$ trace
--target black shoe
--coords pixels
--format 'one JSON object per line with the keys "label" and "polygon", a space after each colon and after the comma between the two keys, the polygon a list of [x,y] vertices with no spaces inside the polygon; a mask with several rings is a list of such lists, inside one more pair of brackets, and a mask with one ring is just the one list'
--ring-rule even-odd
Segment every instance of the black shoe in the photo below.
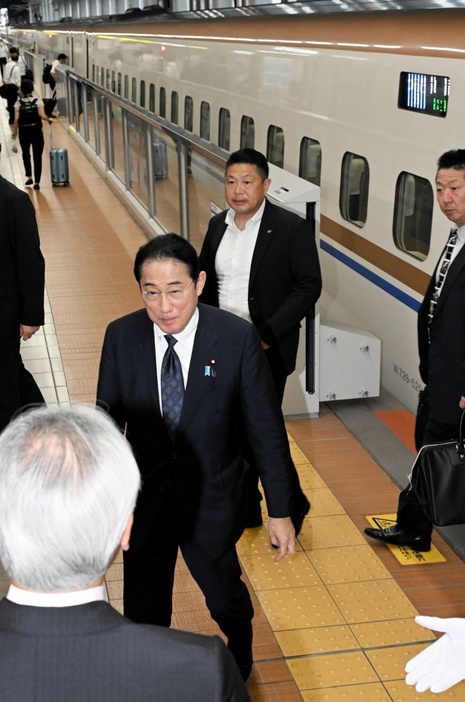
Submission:
{"label": "black shoe", "polygon": [[33,187],[35,191],[36,190],[40,190],[40,185],[39,183],[35,183]]}
{"label": "black shoe", "polygon": [[245,683],[249,677],[251,673],[252,667],[252,663],[249,664],[241,665],[238,664],[238,668],[242,678]]}
{"label": "black shoe", "polygon": [[33,185],[33,181],[32,178],[28,178],[25,183],[26,187],[27,186]]}
{"label": "black shoe", "polygon": [[415,535],[407,532],[396,524],[386,529],[378,529],[369,527],[364,530],[365,534],[374,539],[387,543],[399,546],[406,546],[416,551],[423,552],[428,552],[431,548],[431,541],[430,537],[423,535]]}
{"label": "black shoe", "polygon": [[311,507],[310,503],[303,492],[299,499],[299,504],[292,517],[292,521],[294,526],[295,532],[296,538],[301,530],[305,516],[309,513]]}

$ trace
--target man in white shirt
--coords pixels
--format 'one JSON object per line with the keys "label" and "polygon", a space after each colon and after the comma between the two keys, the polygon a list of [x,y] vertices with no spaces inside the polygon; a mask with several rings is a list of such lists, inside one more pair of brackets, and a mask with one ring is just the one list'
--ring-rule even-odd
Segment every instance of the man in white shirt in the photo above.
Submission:
{"label": "man in white shirt", "polygon": [[75,405],[69,408],[41,408],[25,413],[11,423],[0,436],[0,557],[12,581],[7,596],[0,604],[0,699],[21,702],[52,701],[85,702],[176,702],[180,700],[246,702],[250,701],[233,659],[220,639],[155,627],[137,625],[124,618],[105,601],[104,576],[118,549],[128,550],[134,505],[140,486],[140,475],[129,444],[106,414],[94,407]]}

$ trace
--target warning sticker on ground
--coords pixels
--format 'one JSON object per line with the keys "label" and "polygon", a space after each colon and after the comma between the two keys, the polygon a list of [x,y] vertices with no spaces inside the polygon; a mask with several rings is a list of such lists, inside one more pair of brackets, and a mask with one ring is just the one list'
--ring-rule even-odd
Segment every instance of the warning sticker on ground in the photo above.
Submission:
{"label": "warning sticker on ground", "polygon": [[[441,553],[432,543],[430,552],[421,552],[415,551],[409,547],[405,546],[398,546],[386,544],[397,559],[402,565],[413,565],[425,563],[435,563],[447,561]],[[382,515],[368,515],[367,519],[371,526],[375,528],[384,529],[388,528],[396,523],[396,514],[384,514]]]}

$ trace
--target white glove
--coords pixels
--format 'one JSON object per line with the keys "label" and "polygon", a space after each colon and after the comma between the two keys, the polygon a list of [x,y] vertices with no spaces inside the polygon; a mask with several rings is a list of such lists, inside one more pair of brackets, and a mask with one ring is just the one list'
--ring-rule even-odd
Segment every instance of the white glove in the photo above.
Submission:
{"label": "white glove", "polygon": [[409,661],[406,666],[405,670],[407,674],[405,682],[409,685],[415,685],[417,692],[423,692],[430,689],[432,693],[440,693],[455,685],[465,678],[465,618],[443,618],[424,616],[416,616],[415,621],[420,625],[434,631],[445,632],[443,636]]}

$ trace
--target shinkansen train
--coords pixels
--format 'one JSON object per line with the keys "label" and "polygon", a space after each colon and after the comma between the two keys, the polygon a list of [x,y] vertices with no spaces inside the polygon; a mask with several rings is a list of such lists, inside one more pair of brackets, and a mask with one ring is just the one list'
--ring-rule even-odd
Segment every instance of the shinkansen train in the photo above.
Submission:
{"label": "shinkansen train", "polygon": [[324,286],[320,310],[324,319],[368,330],[382,340],[382,384],[410,409],[415,410],[420,387],[416,338],[416,312],[450,228],[435,202],[435,174],[437,158],[448,149],[464,147],[465,88],[465,9],[315,15],[316,14],[187,21],[105,22],[13,31],[9,39],[50,59],[62,51],[75,72],[228,151],[250,145],[266,154],[269,161],[321,187],[320,243]]}

